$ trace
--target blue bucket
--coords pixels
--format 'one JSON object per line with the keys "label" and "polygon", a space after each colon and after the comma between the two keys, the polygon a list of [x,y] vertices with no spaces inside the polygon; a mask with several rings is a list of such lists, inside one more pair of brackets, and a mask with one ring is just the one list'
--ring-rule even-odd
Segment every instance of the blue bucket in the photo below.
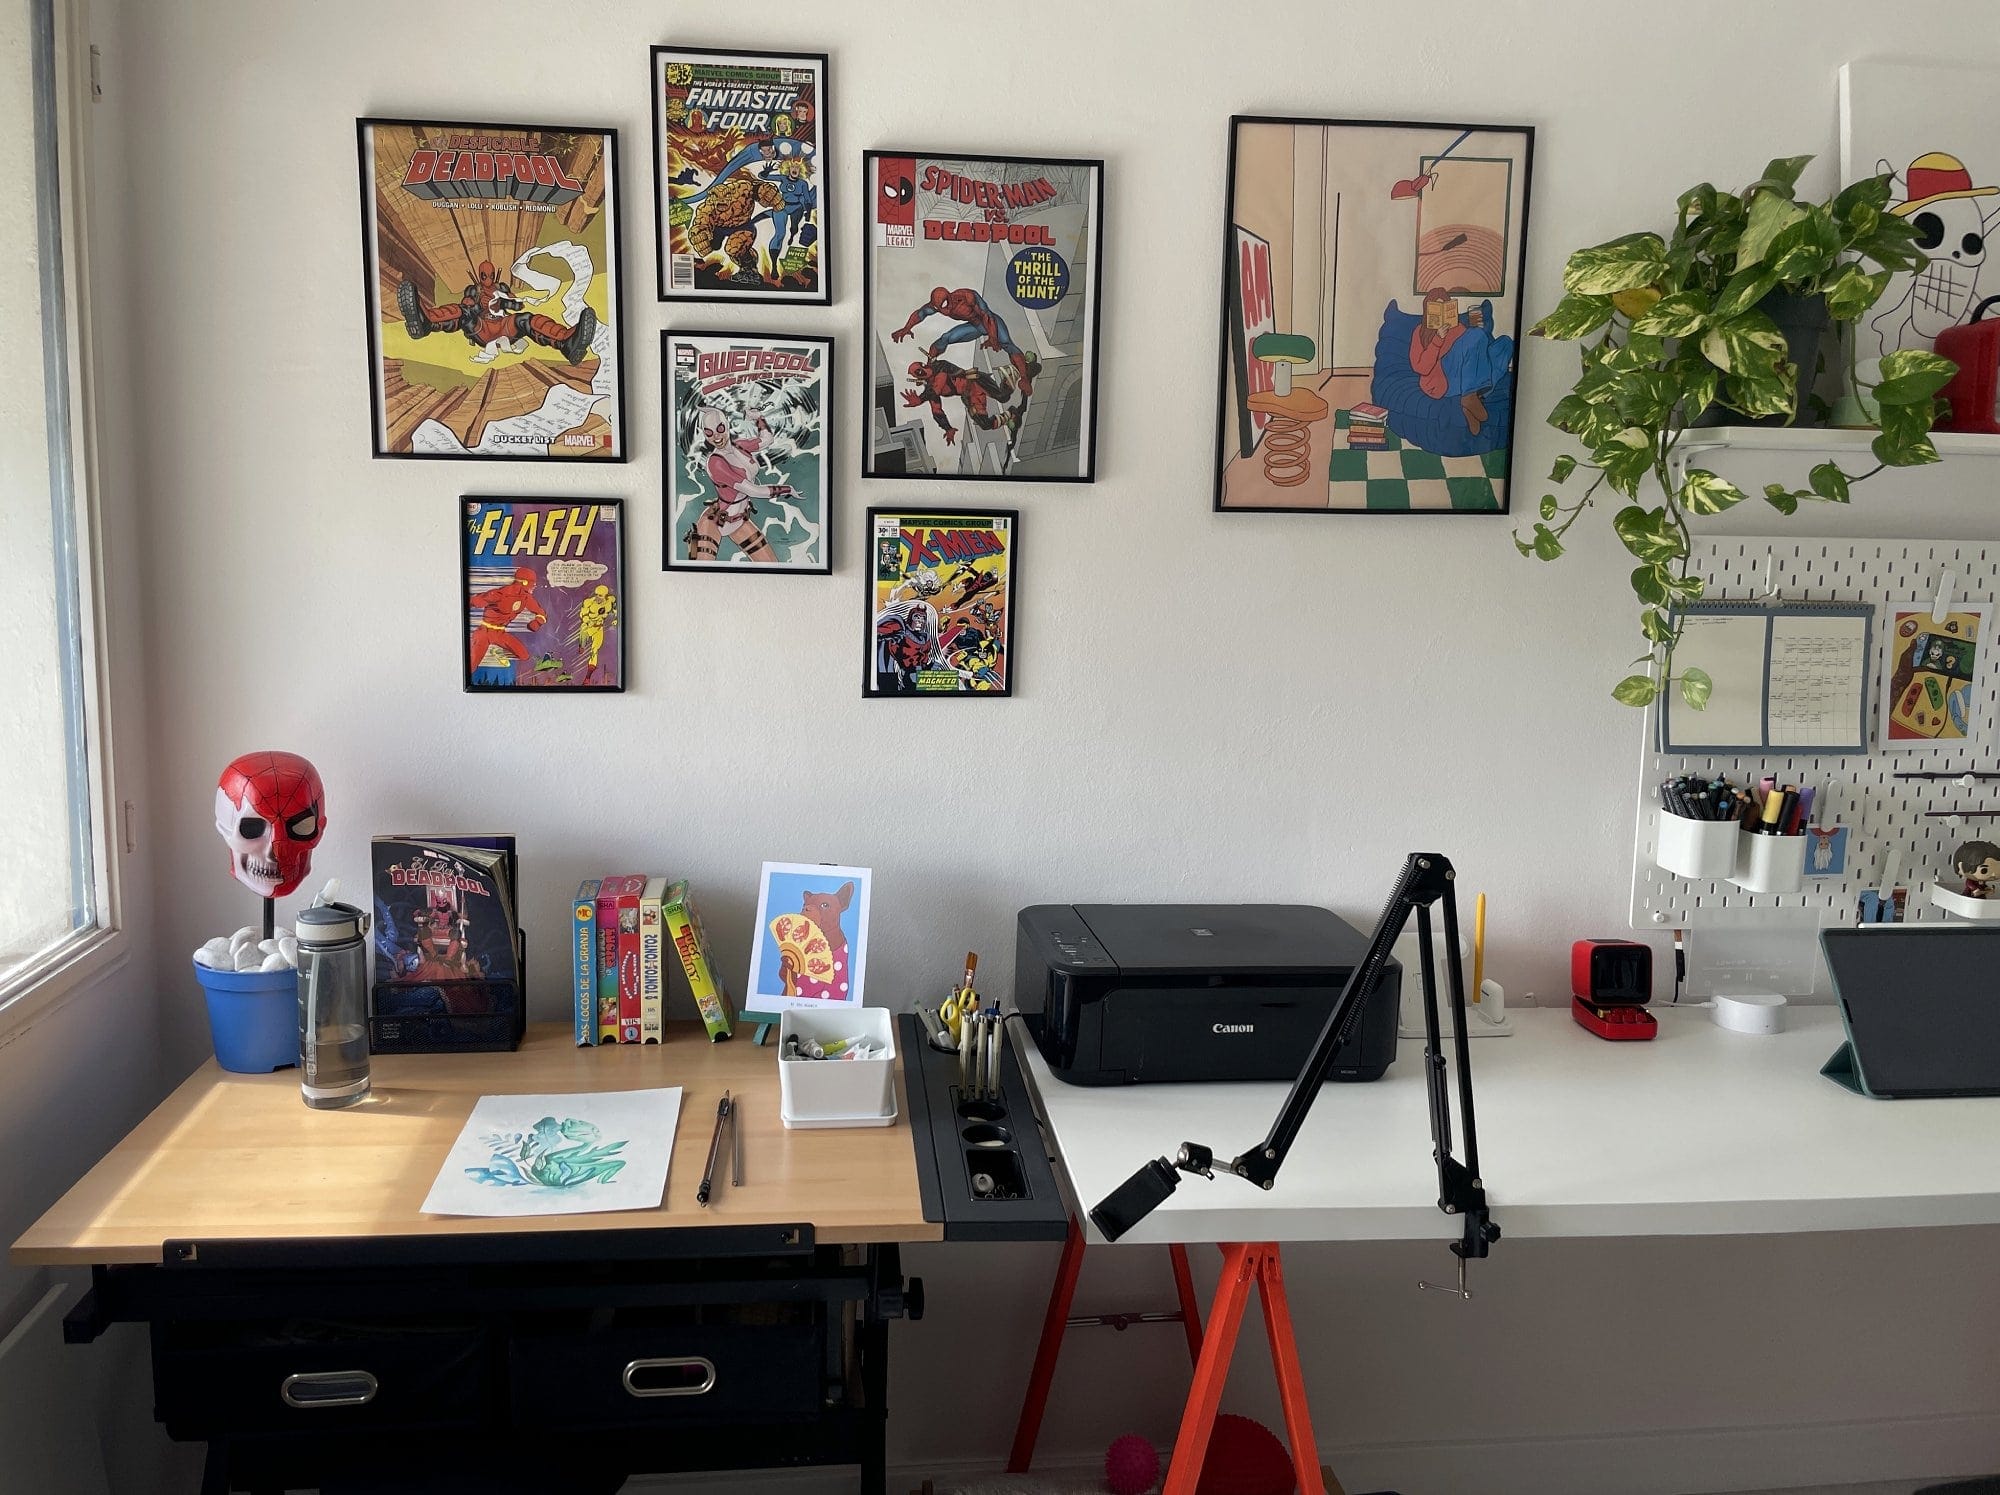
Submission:
{"label": "blue bucket", "polygon": [[195,973],[204,989],[213,1049],[221,1068],[238,1073],[263,1073],[297,1064],[299,1048],[298,1011],[298,978],[296,970],[236,972],[212,969],[196,962]]}

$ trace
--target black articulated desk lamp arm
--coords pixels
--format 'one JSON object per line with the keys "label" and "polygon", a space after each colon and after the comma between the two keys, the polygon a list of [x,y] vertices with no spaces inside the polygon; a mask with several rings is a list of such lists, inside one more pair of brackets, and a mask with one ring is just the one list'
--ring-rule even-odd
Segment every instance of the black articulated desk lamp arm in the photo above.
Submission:
{"label": "black articulated desk lamp arm", "polygon": [[[1088,1212],[1106,1239],[1117,1240],[1164,1201],[1178,1185],[1180,1171],[1212,1179],[1218,1169],[1270,1190],[1318,1094],[1339,1048],[1349,1039],[1413,910],[1417,918],[1425,1012],[1425,1071],[1441,1210],[1462,1220],[1462,1236],[1449,1247],[1458,1258],[1458,1292],[1465,1296],[1465,1266],[1468,1259],[1485,1257],[1501,1231],[1490,1217],[1479,1171],[1453,867],[1437,853],[1411,853],[1401,870],[1363,960],[1354,968],[1262,1143],[1220,1166],[1211,1148],[1195,1142],[1183,1142],[1176,1159],[1154,1159]],[[1454,1032],[1458,1098],[1464,1137],[1464,1159],[1454,1156],[1450,1097],[1447,1089],[1430,916],[1432,904],[1441,905]]]}

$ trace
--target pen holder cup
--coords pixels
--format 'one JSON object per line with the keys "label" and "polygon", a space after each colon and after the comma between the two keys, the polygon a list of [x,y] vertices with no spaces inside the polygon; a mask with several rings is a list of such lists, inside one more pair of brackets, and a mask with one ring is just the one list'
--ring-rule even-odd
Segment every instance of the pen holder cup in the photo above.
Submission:
{"label": "pen holder cup", "polygon": [[1788,893],[1800,891],[1803,885],[1806,850],[1810,837],[1803,835],[1768,835],[1745,832],[1740,837],[1743,844],[1736,875],[1731,879],[1737,886],[1750,893]]}
{"label": "pen holder cup", "polygon": [[[892,1015],[887,1008],[840,1006],[825,1011],[795,1010],[781,1014],[779,1055],[782,1119],[786,1125],[880,1125],[895,1114],[895,1045]],[[879,1056],[859,1059],[786,1059],[787,1039],[793,1036],[825,1045],[842,1040],[865,1039],[880,1049]]]}
{"label": "pen holder cup", "polygon": [[1659,816],[1654,860],[1660,868],[1675,875],[1692,879],[1727,879],[1737,872],[1740,844],[1745,838],[1736,820],[1704,821],[1662,812]]}

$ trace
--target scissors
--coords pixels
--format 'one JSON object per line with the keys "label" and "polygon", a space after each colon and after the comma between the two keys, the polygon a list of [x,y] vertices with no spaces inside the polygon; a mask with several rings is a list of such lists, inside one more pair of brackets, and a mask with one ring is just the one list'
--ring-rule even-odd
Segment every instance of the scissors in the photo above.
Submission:
{"label": "scissors", "polygon": [[945,1000],[939,1010],[939,1016],[951,1033],[955,1042],[962,1039],[965,1020],[977,1014],[981,1006],[981,1000],[977,992],[968,985],[953,991]]}

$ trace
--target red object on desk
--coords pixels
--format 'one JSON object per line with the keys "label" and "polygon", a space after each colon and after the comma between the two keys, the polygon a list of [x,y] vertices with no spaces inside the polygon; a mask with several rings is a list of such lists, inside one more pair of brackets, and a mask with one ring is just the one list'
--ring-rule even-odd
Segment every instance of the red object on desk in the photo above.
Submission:
{"label": "red object on desk", "polygon": [[1996,298],[1990,298],[1980,306],[1973,322],[1944,330],[1936,336],[1935,352],[1957,363],[1958,371],[1941,391],[1950,406],[1950,417],[1938,428],[1961,432],[2000,434],[2000,346],[2000,318],[1989,315],[1988,308]]}
{"label": "red object on desk", "polygon": [[1621,939],[1577,940],[1572,945],[1572,1016],[1577,1023],[1599,1037],[1613,1041],[1634,1041],[1655,1038],[1658,1028],[1656,1019],[1644,1009],[1652,993],[1652,948],[1643,942]]}

